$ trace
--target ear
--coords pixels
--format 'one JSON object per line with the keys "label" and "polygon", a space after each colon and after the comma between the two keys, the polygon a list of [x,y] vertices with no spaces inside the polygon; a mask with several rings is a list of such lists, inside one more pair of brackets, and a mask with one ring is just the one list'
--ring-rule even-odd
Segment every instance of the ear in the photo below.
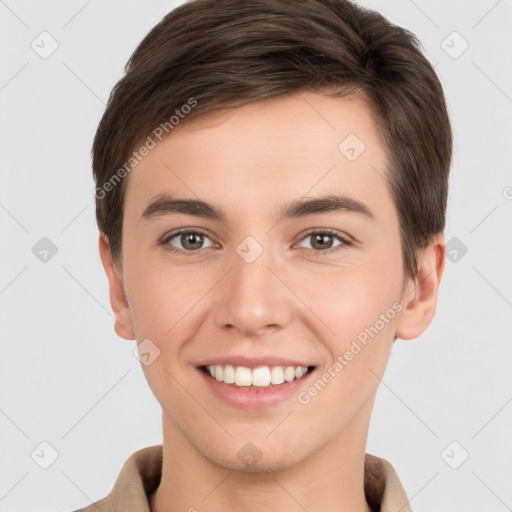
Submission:
{"label": "ear", "polygon": [[395,337],[403,339],[414,339],[423,333],[431,322],[436,310],[438,291],[445,265],[445,242],[443,234],[439,234],[427,247],[418,251],[418,271],[415,279],[409,279],[402,301],[403,308],[398,317]]}
{"label": "ear", "polygon": [[135,340],[133,325],[127,300],[125,293],[123,281],[119,271],[114,263],[109,243],[105,234],[100,232],[99,239],[99,251],[102,263],[108,278],[109,284],[111,306],[115,316],[114,331],[121,337],[127,340]]}

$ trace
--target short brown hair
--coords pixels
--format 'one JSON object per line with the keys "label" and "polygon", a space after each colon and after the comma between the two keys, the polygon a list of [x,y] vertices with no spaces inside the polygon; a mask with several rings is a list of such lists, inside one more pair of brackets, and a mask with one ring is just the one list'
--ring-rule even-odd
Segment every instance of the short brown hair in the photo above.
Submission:
{"label": "short brown hair", "polygon": [[[125,67],[125,76],[115,85],[95,136],[93,147],[93,172],[96,183],[96,213],[99,229],[107,236],[114,260],[120,264],[124,190],[128,172],[137,162],[133,156],[144,140],[163,126],[169,134],[174,123],[170,119],[178,115],[180,124],[223,108],[235,108],[246,103],[302,91],[318,91],[337,88],[340,95],[356,91],[362,92],[370,103],[379,121],[388,156],[388,184],[399,215],[405,276],[414,277],[417,271],[417,249],[428,246],[433,236],[444,231],[452,141],[451,127],[442,88],[434,69],[422,54],[420,44],[412,33],[391,23],[380,14],[358,6],[346,0],[192,0],[171,11],[147,35],[135,50]],[[183,105],[195,105],[186,111]]]}

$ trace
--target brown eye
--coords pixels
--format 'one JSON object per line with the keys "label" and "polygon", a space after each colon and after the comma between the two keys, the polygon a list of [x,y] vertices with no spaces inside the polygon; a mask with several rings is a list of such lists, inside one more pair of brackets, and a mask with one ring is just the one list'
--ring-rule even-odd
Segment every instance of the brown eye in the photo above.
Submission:
{"label": "brown eye", "polygon": [[180,240],[184,248],[188,250],[200,249],[203,243],[204,238],[202,234],[194,233],[188,233],[180,235]]}
{"label": "brown eye", "polygon": [[313,248],[320,249],[328,249],[332,247],[333,243],[333,235],[321,233],[310,235],[312,242]]}
{"label": "brown eye", "polygon": [[[301,241],[301,243],[306,240],[310,239],[311,250],[307,247],[301,246],[312,252],[317,253],[327,253],[337,250],[343,246],[351,245],[351,242],[336,231],[325,230],[321,231],[313,231],[307,234]],[[339,242],[336,244],[336,240]]]}
{"label": "brown eye", "polygon": [[[205,241],[210,239],[203,233],[199,231],[188,230],[182,231],[184,230],[172,234],[165,239],[163,243],[164,245],[169,246],[168,248],[176,252],[197,252],[201,249],[205,248],[204,245]],[[177,242],[170,243],[175,240]]]}

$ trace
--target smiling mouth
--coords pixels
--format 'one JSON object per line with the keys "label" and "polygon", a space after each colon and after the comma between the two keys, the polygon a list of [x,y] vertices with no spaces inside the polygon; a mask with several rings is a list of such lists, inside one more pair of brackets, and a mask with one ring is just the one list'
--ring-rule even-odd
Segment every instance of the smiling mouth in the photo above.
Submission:
{"label": "smiling mouth", "polygon": [[252,369],[243,366],[223,365],[206,365],[198,368],[213,379],[231,386],[249,389],[258,389],[277,386],[300,379],[309,374],[317,367],[313,366],[263,366]]}

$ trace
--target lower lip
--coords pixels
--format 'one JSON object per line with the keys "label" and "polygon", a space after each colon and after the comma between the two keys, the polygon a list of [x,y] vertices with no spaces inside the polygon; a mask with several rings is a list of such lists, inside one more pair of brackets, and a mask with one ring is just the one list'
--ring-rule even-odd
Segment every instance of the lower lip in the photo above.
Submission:
{"label": "lower lip", "polygon": [[256,388],[238,387],[221,382],[211,377],[204,371],[198,368],[198,371],[212,393],[221,400],[231,406],[250,411],[255,411],[270,407],[275,406],[289,399],[296,394],[307,385],[311,377],[315,372],[316,368],[306,374],[302,378],[276,385],[272,385],[267,387]]}

